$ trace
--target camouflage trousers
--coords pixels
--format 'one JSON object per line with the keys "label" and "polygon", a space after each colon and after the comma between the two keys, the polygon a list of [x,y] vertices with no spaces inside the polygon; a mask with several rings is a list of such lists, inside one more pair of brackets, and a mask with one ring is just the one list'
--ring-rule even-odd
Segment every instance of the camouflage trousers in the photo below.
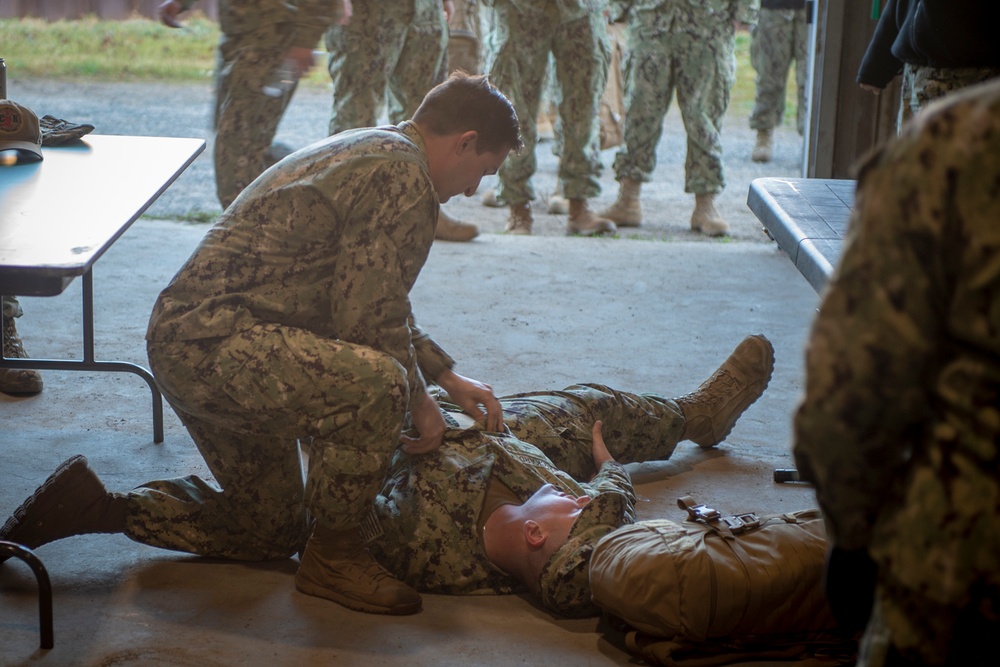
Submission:
{"label": "camouflage trousers", "polygon": [[598,105],[604,90],[610,56],[605,19],[598,13],[564,23],[560,18],[558,2],[515,7],[508,3],[497,6],[494,13],[496,33],[492,40],[495,48],[490,73],[491,80],[511,101],[518,115],[524,146],[520,152],[509,156],[499,170],[498,200],[506,204],[520,204],[537,198],[531,180],[537,168],[535,150],[538,140],[536,123],[551,52],[555,60],[555,75],[560,87],[558,110],[561,123],[562,141],[558,176],[563,185],[565,196],[572,199],[597,197],[601,191],[599,178],[602,168],[596,138],[598,130]]}
{"label": "camouflage trousers", "polygon": [[346,130],[377,125],[381,111],[387,106],[389,121],[397,124],[412,117],[427,92],[446,78],[448,31],[440,0],[411,0],[387,3],[363,2],[354,4],[354,13],[348,25],[333,25],[326,31],[325,42],[328,53],[328,69],[333,85],[333,100],[329,131],[330,135]]}
{"label": "camouflage trousers", "polygon": [[[289,24],[272,24],[244,34],[222,36],[218,49],[216,71],[214,163],[217,193],[221,205],[225,209],[266,167],[265,156],[274,138],[277,128],[291,98],[294,88],[281,97],[270,97],[262,91],[281,65],[283,56],[295,37]],[[317,26],[314,39],[317,43],[324,27]]]}
{"label": "camouflage trousers", "polygon": [[[125,534],[144,544],[207,556],[245,560],[287,558],[303,545],[309,534],[307,512],[333,531],[356,528],[372,508],[399,440],[409,397],[404,370],[392,357],[371,348],[322,337],[298,328],[261,325],[224,339],[148,344],[150,366],[167,400],[185,425],[217,484],[192,476],[146,483],[130,493]],[[308,473],[304,482],[297,441],[310,439]]]}
{"label": "camouflage trousers", "polygon": [[795,62],[795,74],[798,99],[796,118],[796,127],[801,136],[804,132],[805,118],[807,110],[806,97],[808,66],[806,58],[808,36],[805,9],[767,9],[761,8],[759,22],[753,27],[750,49],[751,63],[756,72],[755,104],[750,116],[750,128],[757,130],[768,130],[780,125],[784,115],[788,74],[791,63]]}
{"label": "camouflage trousers", "polygon": [[726,187],[721,137],[722,123],[729,103],[731,89],[735,81],[735,38],[733,26],[728,22],[721,24],[710,37],[677,30],[664,34],[663,30],[646,28],[641,18],[633,18],[628,28],[630,45],[626,61],[626,115],[624,123],[624,147],[615,155],[614,166],[616,180],[621,181],[627,178],[648,183],[656,165],[656,150],[662,135],[663,121],[675,91],[686,133],[685,191],[689,193],[719,193]]}
{"label": "camouflage trousers", "polygon": [[621,391],[599,384],[576,384],[559,391],[542,391],[513,394],[500,399],[504,412],[504,423],[514,437],[537,447],[559,468],[579,481],[585,481],[595,474],[592,447],[592,428],[595,421],[603,421],[602,434],[611,455],[621,463],[666,460],[671,456],[684,430],[683,414],[674,400],[650,393],[637,394]]}
{"label": "camouflage trousers", "polygon": [[906,64],[903,69],[900,111],[897,126],[897,132],[911,118],[929,103],[955,90],[987,81],[1000,75],[1000,67],[949,68],[920,67]]}

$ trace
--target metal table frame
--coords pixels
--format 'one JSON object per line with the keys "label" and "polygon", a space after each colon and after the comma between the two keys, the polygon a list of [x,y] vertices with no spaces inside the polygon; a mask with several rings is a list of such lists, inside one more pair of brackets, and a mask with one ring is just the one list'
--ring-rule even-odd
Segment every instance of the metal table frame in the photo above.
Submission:
{"label": "metal table frame", "polygon": [[[14,245],[14,249],[0,247],[0,293],[22,296],[54,296],[62,293],[75,277],[82,276],[83,350],[82,359],[13,359],[4,357],[0,349],[0,368],[18,369],[126,372],[138,375],[147,383],[152,394],[154,442],[160,443],[164,440],[162,396],[151,373],[140,365],[121,361],[99,361],[95,359],[93,264],[206,148],[202,139],[92,135],[85,138],[82,147],[43,148],[44,161],[32,165],[16,165],[7,183],[3,178],[5,172],[0,169],[0,240]],[[5,236],[3,232],[28,220],[31,224],[50,225],[58,231],[64,223],[51,211],[57,204],[40,200],[39,193],[51,197],[64,196],[71,201],[74,188],[78,197],[108,211],[106,223],[101,209],[91,216],[91,223],[100,219],[94,230],[71,228],[80,238],[66,238],[66,244],[75,243],[71,248],[53,241],[51,251],[39,243],[22,257],[16,230]],[[63,183],[70,180],[65,186],[70,192],[62,192]],[[73,211],[67,209],[64,214],[72,217]],[[114,168],[114,176],[104,172]],[[0,311],[0,327],[4,321]]]}

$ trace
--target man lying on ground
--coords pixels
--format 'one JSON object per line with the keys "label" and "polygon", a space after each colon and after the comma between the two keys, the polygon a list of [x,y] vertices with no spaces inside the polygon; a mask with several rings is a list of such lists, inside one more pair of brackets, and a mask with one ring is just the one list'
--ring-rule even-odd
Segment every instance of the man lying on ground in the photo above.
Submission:
{"label": "man lying on ground", "polygon": [[[576,385],[557,391],[523,393],[501,398],[504,418],[502,431],[485,431],[482,421],[470,423],[460,408],[439,397],[447,427],[441,448],[418,456],[398,449],[374,507],[361,526],[366,546],[385,572],[422,592],[454,594],[501,594],[529,591],[547,608],[566,617],[597,614],[590,600],[587,569],[593,544],[608,532],[635,520],[633,488],[624,463],[668,459],[681,439],[708,448],[724,440],[744,411],[764,392],[773,370],[773,347],[763,335],[746,337],[717,371],[694,392],[672,399],[649,393],[627,393],[596,384]],[[62,464],[13,514],[0,531],[0,537],[32,548],[73,535],[92,533],[122,533],[139,542],[156,544],[136,522],[144,504],[204,482],[193,477],[147,483],[125,494],[109,492],[81,455]],[[346,595],[336,601],[352,609],[377,613],[393,613],[373,607],[368,601]],[[230,537],[249,530],[233,524]]]}

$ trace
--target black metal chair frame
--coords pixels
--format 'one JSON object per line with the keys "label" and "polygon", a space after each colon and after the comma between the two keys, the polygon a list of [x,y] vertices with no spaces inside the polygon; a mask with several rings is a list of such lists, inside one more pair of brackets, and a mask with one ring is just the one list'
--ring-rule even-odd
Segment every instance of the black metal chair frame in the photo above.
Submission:
{"label": "black metal chair frame", "polygon": [[15,557],[28,564],[34,574],[38,588],[39,610],[40,644],[41,649],[50,649],[54,647],[53,615],[52,592],[49,576],[44,565],[31,549],[17,543],[0,540],[0,556]]}

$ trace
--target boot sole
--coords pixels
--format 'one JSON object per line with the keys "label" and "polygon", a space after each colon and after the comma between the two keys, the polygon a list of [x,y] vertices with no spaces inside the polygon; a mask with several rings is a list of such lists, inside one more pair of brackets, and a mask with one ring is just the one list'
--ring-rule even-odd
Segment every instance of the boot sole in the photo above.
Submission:
{"label": "boot sole", "polygon": [[62,494],[49,494],[50,490],[61,484],[65,484],[68,491],[79,487],[67,484],[66,480],[86,471],[90,467],[84,455],[75,455],[61,464],[12,514],[0,529],[0,538],[33,549],[46,543],[50,540],[32,540],[24,541],[23,537],[19,539],[18,533],[30,532],[34,529],[29,524],[28,517],[31,516],[45,520],[65,503]]}
{"label": "boot sole", "polygon": [[305,579],[300,576],[296,576],[295,584],[298,591],[304,594],[329,600],[337,603],[349,609],[366,613],[384,615],[411,615],[420,611],[422,607],[421,601],[408,605],[398,605],[391,607],[371,604],[343,594]]}

